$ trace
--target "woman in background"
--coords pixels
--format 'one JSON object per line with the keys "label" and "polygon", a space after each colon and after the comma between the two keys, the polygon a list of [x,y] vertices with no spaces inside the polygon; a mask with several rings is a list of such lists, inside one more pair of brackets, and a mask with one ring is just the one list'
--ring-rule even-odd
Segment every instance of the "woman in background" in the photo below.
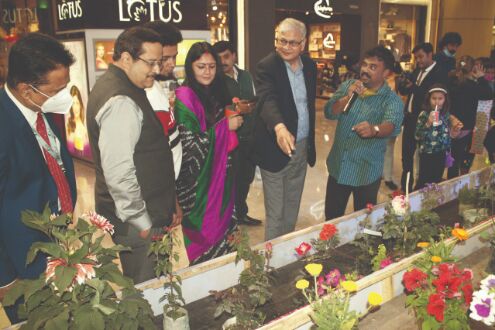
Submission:
{"label": "woman in background", "polygon": [[452,155],[454,159],[454,164],[448,169],[448,179],[453,178],[468,173],[472,165],[475,155],[470,152],[472,143],[473,130],[475,126],[477,113],[478,101],[491,99],[492,93],[488,82],[483,78],[484,74],[484,69],[482,65],[476,64],[474,59],[469,56],[462,56],[457,65],[456,76],[449,84],[449,93],[451,96],[451,115],[455,116],[462,123],[463,127],[457,138],[452,141]]}
{"label": "woman in background", "polygon": [[237,136],[235,132],[242,124],[242,116],[225,117],[225,107],[231,103],[224,81],[219,58],[210,44],[205,42],[198,42],[191,47],[186,57],[185,64],[186,79],[183,86],[176,90],[175,114],[183,147],[183,154],[181,170],[177,183],[177,192],[179,201],[184,213],[182,224],[186,249],[191,265],[231,252],[232,247],[226,238],[236,229],[236,222],[233,210],[234,206],[233,174],[231,152],[237,145]]}

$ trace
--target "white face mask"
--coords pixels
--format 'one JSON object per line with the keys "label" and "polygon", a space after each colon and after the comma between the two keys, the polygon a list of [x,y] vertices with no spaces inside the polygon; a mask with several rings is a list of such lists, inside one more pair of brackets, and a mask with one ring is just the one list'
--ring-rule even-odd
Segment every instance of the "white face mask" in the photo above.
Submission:
{"label": "white face mask", "polygon": [[41,106],[31,101],[32,103],[40,108],[43,113],[67,114],[72,106],[73,102],[73,99],[69,91],[68,87],[61,90],[55,95],[50,97],[36,88],[34,86],[30,85],[34,90],[48,98]]}

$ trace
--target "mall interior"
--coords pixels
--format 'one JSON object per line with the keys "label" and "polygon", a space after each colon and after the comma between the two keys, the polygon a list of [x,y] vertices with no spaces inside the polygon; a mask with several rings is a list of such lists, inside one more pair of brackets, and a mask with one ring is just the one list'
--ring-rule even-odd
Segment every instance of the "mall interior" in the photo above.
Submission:
{"label": "mall interior", "polygon": [[[83,110],[93,86],[112,61],[114,41],[122,30],[149,21],[160,20],[173,23],[181,30],[184,40],[179,46],[175,74],[180,83],[185,77],[184,62],[190,46],[198,41],[206,41],[212,44],[222,40],[229,40],[236,48],[238,66],[255,75],[257,63],[274,49],[274,27],[285,18],[296,18],[305,24],[308,32],[305,51],[317,64],[316,101],[316,165],[308,168],[295,232],[274,240],[273,244],[290,246],[279,255],[294,254],[290,239],[298,244],[303,241],[296,236],[307,237],[316,228],[320,229],[325,220],[324,214],[326,186],[328,174],[326,160],[334,141],[337,122],[324,118],[323,107],[338,87],[333,77],[345,74],[347,70],[342,61],[353,57],[358,62],[367,50],[379,44],[391,49],[403,71],[413,71],[415,64],[411,51],[418,43],[429,42],[436,46],[446,32],[458,32],[462,37],[462,43],[455,56],[495,57],[495,0],[222,0],[132,0],[0,0],[0,80],[3,84],[7,75],[9,49],[18,39],[31,32],[40,32],[56,37],[74,56],[76,61],[71,70],[71,84],[80,90]],[[67,145],[74,161],[77,187],[77,201],[74,213],[75,218],[95,208],[95,171],[87,134],[82,137],[70,138],[67,132],[68,115],[61,115],[57,123],[62,134],[62,143]],[[377,311],[361,320],[359,329],[418,329],[414,317],[404,307],[405,295],[399,292]],[[258,169],[247,199],[250,216],[263,222],[259,226],[240,226],[247,231],[251,246],[264,247],[264,233],[265,211],[261,176]],[[187,279],[198,273],[232,264],[232,259],[225,259],[217,264],[213,261],[190,267],[178,227],[176,234],[181,242],[177,248],[180,257],[173,267]],[[393,151],[392,172],[394,182],[399,185],[402,172],[402,136],[398,135]],[[475,155],[471,173],[491,167],[485,150]],[[394,191],[382,181],[378,194],[378,204],[387,203]],[[265,329],[310,329],[301,321],[302,315],[294,325],[289,321]],[[190,314],[191,329],[216,329],[218,322],[204,325]],[[345,220],[357,217],[353,211],[352,197],[346,208]],[[0,329],[10,325],[0,309]],[[111,246],[111,238],[106,236],[105,241]],[[392,76],[389,81],[393,88],[394,80]],[[209,278],[214,282],[223,280]]]}

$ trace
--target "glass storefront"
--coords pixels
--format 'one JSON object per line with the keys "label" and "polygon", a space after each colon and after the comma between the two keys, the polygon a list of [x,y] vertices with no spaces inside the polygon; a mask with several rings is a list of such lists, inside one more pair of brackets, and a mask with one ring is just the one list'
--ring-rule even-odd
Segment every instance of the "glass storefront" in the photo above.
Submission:
{"label": "glass storefront", "polygon": [[382,3],[380,12],[379,33],[379,43],[390,49],[394,55],[395,59],[401,63],[404,70],[411,70],[412,60],[411,52],[415,45],[425,41],[425,31],[427,7],[425,6],[401,4]]}
{"label": "glass storefront", "polygon": [[218,41],[225,40],[230,40],[229,21],[229,5],[227,0],[210,0],[208,4],[207,15],[208,20],[208,24],[211,35],[211,43],[213,44]]}

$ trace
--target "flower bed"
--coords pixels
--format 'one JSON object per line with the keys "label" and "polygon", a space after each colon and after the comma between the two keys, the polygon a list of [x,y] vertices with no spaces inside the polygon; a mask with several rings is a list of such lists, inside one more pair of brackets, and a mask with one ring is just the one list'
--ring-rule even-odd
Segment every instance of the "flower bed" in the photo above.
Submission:
{"label": "flower bed", "polygon": [[[191,315],[191,326],[196,329],[194,318],[205,324],[205,320],[214,313],[215,306],[208,306],[208,296],[210,290],[223,290],[237,284],[239,275],[245,266],[242,261],[236,265],[234,261],[235,255],[232,254],[181,270],[178,274],[183,278],[182,290]],[[292,273],[284,271],[288,269],[302,269],[304,264],[298,258],[295,249],[299,247],[302,242],[309,242],[319,237],[324,225],[323,223],[272,240],[273,255],[270,264],[277,269],[275,273],[278,278],[279,286],[274,286],[274,292],[273,303],[265,307],[269,319],[291,311],[278,308],[292,301],[294,290],[287,290],[288,287],[292,287],[295,279]],[[402,292],[401,274],[410,264],[412,256],[359,280],[358,284],[359,292],[351,298],[351,307],[360,313],[365,311],[365,307],[360,307],[359,298],[361,290],[365,296],[372,291],[381,292],[386,301]],[[363,210],[328,222],[335,225],[339,232],[341,248],[342,255],[333,257],[331,261],[345,264],[349,250],[348,243],[354,240],[361,221],[369,215]],[[490,167],[468,175],[444,182],[440,186],[447,202],[451,202],[455,199],[460,188],[465,185],[472,187],[483,181]],[[163,294],[162,289],[162,280],[152,280],[138,285],[151,304],[156,316],[161,313],[163,304],[158,301]],[[295,319],[308,320],[307,311],[302,308],[285,317],[272,322],[264,326],[277,328],[278,325],[296,327],[295,324],[304,324],[303,320],[293,323]],[[385,214],[385,204],[374,207],[369,217],[370,224],[375,225]],[[422,197],[420,192],[414,192],[409,198],[411,210],[420,210]],[[472,243],[472,237],[461,249],[469,252],[476,249],[480,246]],[[263,249],[266,244],[260,244],[256,248]],[[201,311],[198,316],[194,316],[196,310]],[[286,318],[290,319],[289,323],[283,323]],[[353,260],[347,260],[348,264],[352,265]],[[482,225],[470,230],[474,230]]]}

